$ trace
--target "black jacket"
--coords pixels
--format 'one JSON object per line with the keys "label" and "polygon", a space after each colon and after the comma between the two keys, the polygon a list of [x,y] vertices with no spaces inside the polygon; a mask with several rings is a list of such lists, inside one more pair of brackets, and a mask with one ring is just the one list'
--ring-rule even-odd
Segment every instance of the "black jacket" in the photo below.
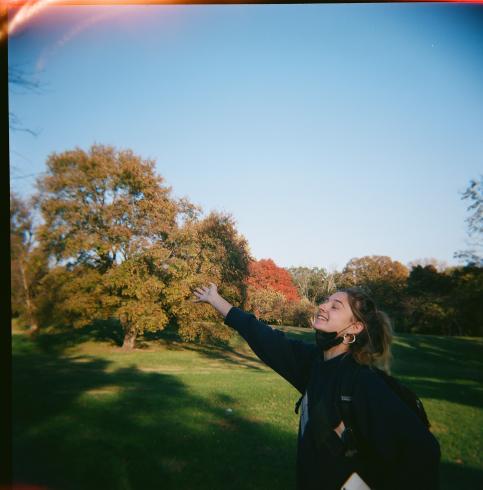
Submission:
{"label": "black jacket", "polygon": [[315,344],[289,339],[280,331],[274,329],[257,320],[254,315],[248,314],[237,308],[231,308],[224,322],[237,330],[260,359],[289,382],[304,396],[301,406],[297,452],[297,490],[338,490],[353,471],[358,472],[372,489],[381,490],[417,489],[433,490],[438,488],[438,472],[440,457],[440,450],[438,442],[417,417],[386,384],[380,376],[367,367],[361,369],[353,395],[353,404],[355,419],[366,449],[357,456],[349,458],[342,453],[337,454],[317,437],[317,420],[311,420],[311,414],[323,419],[324,424],[334,428],[342,421],[336,403],[338,371],[343,355],[324,361],[323,356]]}

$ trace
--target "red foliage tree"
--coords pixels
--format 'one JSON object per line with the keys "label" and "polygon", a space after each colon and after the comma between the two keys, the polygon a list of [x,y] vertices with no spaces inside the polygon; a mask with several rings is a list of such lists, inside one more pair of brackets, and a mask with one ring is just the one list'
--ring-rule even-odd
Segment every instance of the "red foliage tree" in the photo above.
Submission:
{"label": "red foliage tree", "polygon": [[272,259],[262,259],[258,261],[252,261],[249,266],[249,276],[247,280],[247,284],[255,289],[272,289],[283,294],[288,301],[299,301],[300,299],[298,292],[292,280],[290,273],[286,270],[276,265]]}

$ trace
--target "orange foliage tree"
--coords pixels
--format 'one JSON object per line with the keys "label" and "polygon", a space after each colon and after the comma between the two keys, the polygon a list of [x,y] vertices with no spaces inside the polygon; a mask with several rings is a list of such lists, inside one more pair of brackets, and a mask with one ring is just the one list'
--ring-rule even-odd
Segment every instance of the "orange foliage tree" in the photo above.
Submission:
{"label": "orange foliage tree", "polygon": [[299,301],[300,297],[290,274],[287,270],[276,265],[272,259],[262,259],[258,261],[252,261],[249,266],[249,276],[247,280],[248,286],[254,289],[270,289],[279,292],[289,301]]}

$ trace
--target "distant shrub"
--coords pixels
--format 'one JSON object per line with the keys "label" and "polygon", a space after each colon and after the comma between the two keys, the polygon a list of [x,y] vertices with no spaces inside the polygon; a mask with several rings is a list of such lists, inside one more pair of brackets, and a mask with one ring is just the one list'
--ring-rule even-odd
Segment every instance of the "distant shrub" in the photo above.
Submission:
{"label": "distant shrub", "polygon": [[300,327],[304,327],[308,328],[311,327],[312,319],[316,309],[313,304],[307,301],[302,301],[300,302],[293,302],[287,306],[287,311],[284,324]]}

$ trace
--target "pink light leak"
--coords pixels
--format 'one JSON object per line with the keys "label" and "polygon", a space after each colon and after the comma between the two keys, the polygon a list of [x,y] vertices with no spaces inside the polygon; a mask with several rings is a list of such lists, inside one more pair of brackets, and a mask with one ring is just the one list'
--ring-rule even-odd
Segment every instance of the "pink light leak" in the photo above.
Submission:
{"label": "pink light leak", "polygon": [[[70,6],[89,5],[93,6],[98,5],[138,5],[161,4],[176,4],[189,3],[189,0],[184,1],[156,0],[0,0],[0,16],[1,20],[0,29],[0,43],[15,32],[32,18],[49,6],[59,5]],[[14,9],[19,9],[11,17],[8,21],[8,12]],[[216,1],[210,3],[217,3]]]}
{"label": "pink light leak", "polygon": [[[265,3],[267,2],[252,0],[148,0],[0,0],[0,43],[30,19],[48,6],[57,5],[135,5],[160,4],[204,4],[255,3]],[[483,4],[483,0],[443,0],[434,3]],[[19,8],[17,11],[8,22],[8,10]],[[418,3],[428,0],[410,0],[410,2]]]}
{"label": "pink light leak", "polygon": [[[8,22],[6,26],[2,26],[0,33],[0,42],[8,35],[13,34],[18,27],[25,23],[33,16],[48,6],[60,2],[59,0],[31,0],[24,3]],[[12,8],[18,6],[20,2],[14,0],[5,2],[7,4],[7,8]]]}

